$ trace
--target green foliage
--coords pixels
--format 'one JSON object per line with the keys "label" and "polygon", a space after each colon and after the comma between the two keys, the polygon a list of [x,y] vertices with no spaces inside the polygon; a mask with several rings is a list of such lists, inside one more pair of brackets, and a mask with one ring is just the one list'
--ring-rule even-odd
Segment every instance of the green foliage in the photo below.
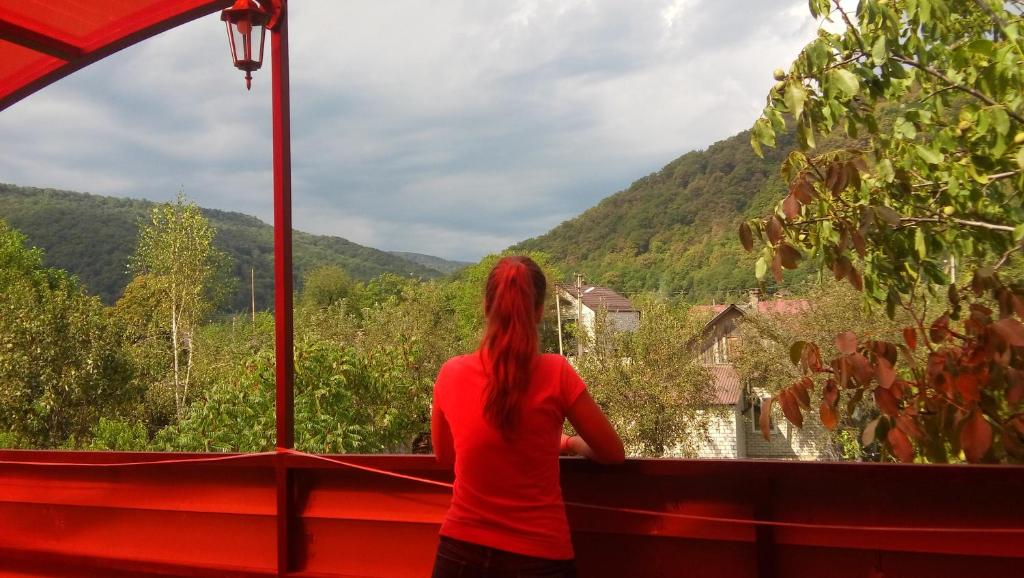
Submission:
{"label": "green foliage", "polygon": [[93,427],[90,440],[85,447],[90,450],[111,451],[143,451],[147,449],[149,441],[146,425],[139,421],[130,421],[100,417],[98,423]]}
{"label": "green foliage", "polygon": [[[799,148],[782,163],[782,174],[790,184],[790,193],[771,219],[750,223],[766,242],[762,257],[779,271],[785,250],[817,258],[839,278],[845,278],[876,302],[888,304],[890,311],[920,286],[949,285],[952,264],[998,269],[1021,247],[1017,227],[1024,219],[1022,164],[1017,161],[1024,144],[1024,56],[1020,35],[1021,12],[986,0],[970,2],[871,0],[860,2],[856,18],[842,34],[820,31],[771,93],[752,140],[755,146],[770,145],[774,134],[785,130],[787,116],[797,128]],[[855,143],[817,156],[808,156],[817,137],[840,129]],[[831,16],[850,20],[838,7]]]}
{"label": "green foliage", "polygon": [[692,344],[699,339],[702,323],[684,306],[672,306],[666,301],[650,294],[633,300],[644,313],[635,332],[614,332],[606,317],[599,316],[593,343],[579,361],[577,369],[594,397],[607,414],[622,438],[630,454],[645,457],[659,457],[666,454],[693,455],[697,443],[707,435],[710,413],[718,410],[711,405],[713,396],[711,375],[695,354]]}
{"label": "green foliage", "polygon": [[[910,322],[900,339],[883,339],[849,330],[835,337],[836,353],[825,365],[820,347],[813,341],[799,341],[792,351],[803,376],[776,396],[787,418],[800,425],[804,400],[816,377],[824,381],[822,420],[834,428],[839,401],[846,396],[848,408],[869,395],[882,415],[865,426],[862,442],[879,441],[886,454],[901,461],[1024,461],[1024,285],[1018,260],[1024,238],[1024,91],[1023,3],[1018,1],[862,0],[853,21],[838,2],[830,16],[843,19],[847,27],[841,34],[821,30],[768,96],[768,105],[754,127],[752,145],[759,151],[787,128],[787,118],[795,125],[799,147],[781,165],[790,192],[769,217],[740,225],[741,242],[750,250],[756,235],[763,243],[757,272],[764,274],[769,267],[776,278],[807,256],[884,307],[891,318],[904,311]],[[818,136],[841,130],[854,142],[813,156]],[[830,11],[827,1],[813,0],[810,11],[818,16]],[[946,312],[931,321],[937,301]]]}
{"label": "green foliage", "polygon": [[300,299],[300,306],[319,308],[328,307],[341,300],[351,298],[355,288],[355,283],[342,268],[336,265],[323,265],[308,272],[303,279],[303,287]]}
{"label": "green foliage", "polygon": [[25,238],[0,220],[0,322],[0,430],[6,437],[5,443],[38,447],[56,447],[70,438],[84,438],[101,415],[114,416],[131,409],[142,393],[133,386],[131,366],[120,348],[120,331],[97,298],[87,296],[74,278],[62,271],[44,268],[42,251],[25,248]]}
{"label": "green foliage", "polygon": [[[46,265],[68,270],[78,276],[89,291],[100,296],[104,303],[113,304],[131,279],[126,267],[139,234],[139,224],[148,221],[154,202],[0,184],[0,215],[14,227],[27,233],[30,245],[45,249]],[[239,213],[201,208],[203,214],[217,231],[216,248],[229,255],[233,266],[229,274],[238,282],[222,306],[222,311],[250,311],[250,276],[254,269],[257,310],[267,310],[273,307],[273,228],[256,218]],[[295,231],[293,237],[294,274],[297,288],[308,271],[326,264],[339,266],[355,279],[367,281],[385,273],[420,279],[441,277],[438,271],[385,252],[359,245],[338,237],[319,236]]]}

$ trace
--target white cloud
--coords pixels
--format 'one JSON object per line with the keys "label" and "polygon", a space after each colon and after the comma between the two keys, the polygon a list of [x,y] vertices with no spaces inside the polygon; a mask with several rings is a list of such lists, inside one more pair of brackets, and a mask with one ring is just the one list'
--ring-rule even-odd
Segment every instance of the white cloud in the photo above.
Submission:
{"label": "white cloud", "polygon": [[[703,147],[750,126],[762,107],[774,68],[785,68],[816,29],[803,0],[605,0],[478,2],[467,0],[404,2],[306,0],[293,3],[290,21],[292,78],[294,224],[301,230],[342,236],[372,246],[469,260],[540,233],[689,150]],[[252,93],[245,93],[242,74],[231,67],[221,22],[213,14],[138,45],[79,72],[0,113],[0,181],[158,199],[171,198],[180,186],[202,205],[248,212],[271,221],[269,69],[256,72]]]}

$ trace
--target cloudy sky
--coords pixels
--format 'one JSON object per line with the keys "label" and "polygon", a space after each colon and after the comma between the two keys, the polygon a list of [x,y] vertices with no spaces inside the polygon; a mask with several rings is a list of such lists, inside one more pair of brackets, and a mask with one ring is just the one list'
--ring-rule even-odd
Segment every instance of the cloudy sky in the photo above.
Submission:
{"label": "cloudy sky", "polygon": [[[803,0],[551,0],[458,1],[292,0],[290,13],[294,222],[297,230],[341,236],[376,248],[419,252],[468,261],[546,231],[688,151],[701,148],[749,127],[760,112],[775,68],[785,68],[816,30]],[[252,93],[245,93],[243,74],[232,68],[222,23],[214,14],[142,43],[68,77],[0,113],[0,182],[160,200],[171,199],[180,189],[202,206],[246,212],[272,222],[272,193],[269,67],[255,73]]]}

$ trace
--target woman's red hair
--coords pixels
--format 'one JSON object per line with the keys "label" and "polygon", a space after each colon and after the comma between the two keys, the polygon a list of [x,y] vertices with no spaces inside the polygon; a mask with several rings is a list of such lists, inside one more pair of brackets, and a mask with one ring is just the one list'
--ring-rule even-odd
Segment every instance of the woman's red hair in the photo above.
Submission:
{"label": "woman's red hair", "polygon": [[543,306],[546,292],[546,279],[540,267],[528,256],[511,256],[500,259],[488,276],[485,295],[486,332],[482,343],[489,372],[484,414],[486,419],[506,434],[516,426],[520,401],[529,384],[532,366],[539,351],[539,341],[537,327],[538,313]]}

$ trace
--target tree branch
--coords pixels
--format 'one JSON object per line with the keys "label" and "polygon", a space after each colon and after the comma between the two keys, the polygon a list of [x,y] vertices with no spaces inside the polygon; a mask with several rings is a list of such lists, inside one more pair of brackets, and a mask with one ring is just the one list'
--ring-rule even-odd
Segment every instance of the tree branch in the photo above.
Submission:
{"label": "tree branch", "polygon": [[985,222],[981,221],[953,218],[923,217],[900,217],[900,224],[937,223],[954,223],[965,226],[993,230],[1008,232],[1012,233],[1015,229],[1013,226],[1003,225]]}
{"label": "tree branch", "polygon": [[901,56],[893,55],[892,59],[907,65],[918,69],[946,83],[951,87],[962,92],[969,94],[982,101],[992,106],[998,106],[1004,108],[1008,114],[1020,124],[1024,124],[1024,117],[1008,107],[1004,106],[987,95],[971,87],[960,84],[953,81],[948,77],[939,71],[931,67],[922,64],[912,59]]}

